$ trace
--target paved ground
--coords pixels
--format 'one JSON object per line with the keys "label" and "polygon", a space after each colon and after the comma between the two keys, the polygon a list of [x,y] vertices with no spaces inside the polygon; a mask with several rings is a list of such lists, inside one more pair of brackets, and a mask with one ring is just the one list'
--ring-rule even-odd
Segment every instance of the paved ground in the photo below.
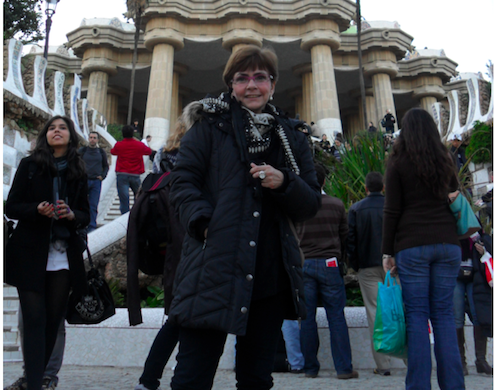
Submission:
{"label": "paved ground", "polygon": [[[347,380],[337,380],[334,371],[322,371],[317,378],[306,378],[302,375],[274,373],[275,390],[382,390],[395,390],[404,389],[405,368],[392,371],[392,376],[384,377],[373,374],[371,370],[359,370],[360,375],[359,379]],[[141,368],[135,367],[126,368],[116,367],[68,366],[62,366],[58,390],[133,390],[141,373]],[[471,374],[466,377],[466,390],[493,390],[493,378],[483,375],[475,374],[475,367],[469,367]],[[213,390],[235,390],[235,377],[233,371],[219,370],[216,376]],[[21,363],[4,363],[3,385],[7,386],[20,376],[22,369]],[[168,388],[173,371],[166,369],[162,383],[162,389]],[[432,390],[438,390],[439,388],[436,382],[436,376],[434,371]]]}

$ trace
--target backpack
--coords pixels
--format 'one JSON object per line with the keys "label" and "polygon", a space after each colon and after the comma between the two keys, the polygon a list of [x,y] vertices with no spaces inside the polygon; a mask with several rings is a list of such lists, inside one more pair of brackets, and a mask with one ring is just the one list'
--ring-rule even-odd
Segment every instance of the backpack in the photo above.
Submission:
{"label": "backpack", "polygon": [[[129,223],[136,227],[136,231],[131,234],[137,234],[138,255],[138,268],[144,273],[148,275],[162,275],[164,271],[164,264],[167,251],[167,247],[171,240],[169,206],[168,208],[169,178],[170,171],[163,174],[150,173],[143,182],[135,203],[129,215]],[[127,242],[130,243],[129,236]]]}

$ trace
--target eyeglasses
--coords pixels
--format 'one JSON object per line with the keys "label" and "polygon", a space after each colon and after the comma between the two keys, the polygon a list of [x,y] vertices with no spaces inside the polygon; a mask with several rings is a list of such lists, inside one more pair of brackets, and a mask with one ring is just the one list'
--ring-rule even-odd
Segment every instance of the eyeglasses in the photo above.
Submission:
{"label": "eyeglasses", "polygon": [[235,77],[232,81],[233,84],[238,85],[245,85],[249,84],[249,83],[252,79],[256,85],[261,85],[273,80],[273,76],[261,73],[253,76],[239,75]]}

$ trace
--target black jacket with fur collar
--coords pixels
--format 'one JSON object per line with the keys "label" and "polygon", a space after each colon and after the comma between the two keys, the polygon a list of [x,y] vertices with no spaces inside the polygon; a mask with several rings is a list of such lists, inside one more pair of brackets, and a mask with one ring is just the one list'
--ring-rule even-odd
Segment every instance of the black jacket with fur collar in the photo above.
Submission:
{"label": "black jacket with fur collar", "polygon": [[[192,103],[184,110],[186,125],[195,123],[181,141],[178,163],[172,174],[171,201],[187,233],[183,245],[182,256],[177,271],[174,288],[174,296],[169,315],[170,320],[184,327],[215,329],[238,335],[245,335],[253,287],[261,214],[261,200],[257,197],[251,176],[241,109],[237,102],[224,98],[228,105],[224,107],[211,101],[208,106],[198,102]],[[321,197],[311,154],[305,135],[294,128],[293,121],[278,112],[271,106],[272,113],[283,128],[300,171],[299,175],[287,167],[283,160],[277,168],[284,171],[288,182],[284,192],[272,191],[279,205],[280,215],[278,215],[283,262],[290,281],[294,309],[285,316],[294,319],[305,316],[305,306],[303,298],[302,260],[292,223],[312,218],[320,208]],[[198,225],[206,222],[208,227],[207,241],[198,234]]]}

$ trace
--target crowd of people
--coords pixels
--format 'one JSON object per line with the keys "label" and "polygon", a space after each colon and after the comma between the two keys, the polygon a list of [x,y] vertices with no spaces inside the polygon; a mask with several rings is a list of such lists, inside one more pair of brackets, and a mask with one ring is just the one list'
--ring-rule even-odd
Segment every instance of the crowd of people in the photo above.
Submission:
{"label": "crowd of people", "polygon": [[[326,179],[325,167],[315,163],[307,141],[308,125],[289,118],[271,102],[279,76],[277,55],[270,49],[247,45],[231,54],[222,76],[227,92],[189,104],[184,110],[166,146],[157,151],[153,163],[153,173],[171,172],[168,199],[183,232],[173,264],[164,272],[167,320],[156,336],[135,390],[157,390],[166,364],[177,342],[180,346],[170,387],[174,390],[211,390],[228,333],[236,335],[235,367],[237,388],[262,390],[273,388],[272,372],[280,334],[284,335],[291,371],[314,379],[320,370],[316,311],[320,297],[329,323],[331,349],[337,380],[347,380],[360,377],[352,365],[351,343],[344,314],[346,258],[357,273],[367,315],[371,338],[376,312],[377,284],[384,281],[386,271],[400,277],[407,324],[408,347],[406,389],[431,389],[431,364],[428,319],[433,326],[438,383],[442,390],[464,389],[464,375],[468,375],[464,353],[464,313],[468,310],[474,324],[477,372],[493,373],[486,360],[486,336],[491,337],[491,319],[486,314],[487,299],[491,306],[491,290],[483,277],[478,257],[491,249],[491,237],[481,232],[464,242],[458,240],[454,216],[449,209],[449,196],[460,188],[454,158],[443,145],[432,117],[422,109],[410,109],[402,120],[402,129],[391,149],[385,177],[375,171],[366,175],[366,198],[353,205],[347,213],[341,200],[321,193]],[[89,145],[78,150],[78,140],[71,119],[57,116],[50,119],[39,135],[34,150],[20,163],[5,206],[6,215],[19,221],[6,247],[5,281],[18,289],[24,327],[22,344],[25,373],[17,388],[30,390],[55,389],[56,381],[47,372],[64,318],[69,291],[84,294],[86,286],[82,253],[86,246],[78,231],[87,227],[95,229],[100,186],[108,171],[107,155],[98,148],[98,133],[90,133]],[[109,152],[117,157],[117,186],[123,214],[129,211],[129,187],[137,195],[144,166],[143,157],[154,153],[146,142],[140,142],[141,130],[137,123],[122,128],[123,138]],[[340,161],[348,149],[341,134],[336,136],[332,147],[324,133],[319,146]],[[376,375],[392,375],[390,357],[373,351]],[[473,279],[459,280],[459,269],[471,260]],[[392,132],[396,120],[388,111],[383,124],[387,132]],[[483,305],[476,297],[483,296]]]}

